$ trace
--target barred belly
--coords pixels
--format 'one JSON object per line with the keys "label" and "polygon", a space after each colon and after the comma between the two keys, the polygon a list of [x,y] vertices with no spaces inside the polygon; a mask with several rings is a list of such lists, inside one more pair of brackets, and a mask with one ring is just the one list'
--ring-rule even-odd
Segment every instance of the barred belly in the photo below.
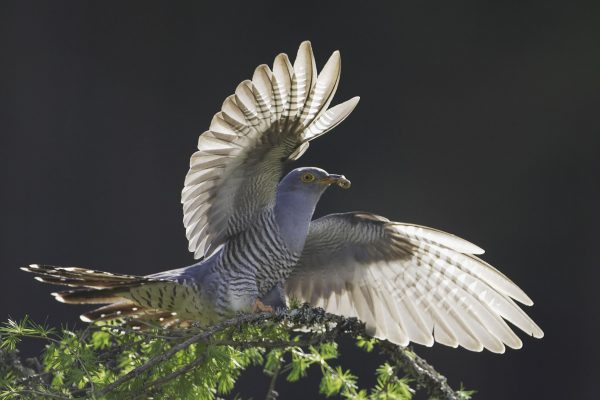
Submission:
{"label": "barred belly", "polygon": [[222,279],[226,283],[217,294],[217,308],[238,311],[249,311],[258,297],[262,299],[273,287],[287,278],[298,261],[300,254],[295,254],[288,250],[279,232],[272,210],[268,209],[259,215],[252,228],[231,238],[224,247],[221,257],[216,266]]}

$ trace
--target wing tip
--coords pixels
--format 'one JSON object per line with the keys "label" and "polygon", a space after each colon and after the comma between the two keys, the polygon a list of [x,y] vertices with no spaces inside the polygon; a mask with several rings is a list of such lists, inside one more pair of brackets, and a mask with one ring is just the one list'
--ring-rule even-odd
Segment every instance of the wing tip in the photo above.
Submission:
{"label": "wing tip", "polygon": [[[481,255],[485,253],[485,250],[471,242],[456,235],[444,232],[453,243],[452,249],[459,252],[464,254],[477,255]],[[440,244],[447,245],[446,243],[442,243]]]}
{"label": "wing tip", "polygon": [[505,343],[507,346],[514,350],[518,350],[522,348],[523,346],[523,342],[517,337],[514,342],[509,343]]}
{"label": "wing tip", "polygon": [[312,48],[312,45],[310,40],[306,40],[302,41],[299,47],[300,48],[308,47]]}
{"label": "wing tip", "polygon": [[544,331],[540,328],[537,326],[536,326],[531,333],[531,336],[537,339],[540,339],[544,337],[545,335]]}
{"label": "wing tip", "polygon": [[278,54],[277,55],[274,60],[274,64],[281,63],[287,64],[289,61],[289,57],[286,53],[282,52]]}
{"label": "wing tip", "polygon": [[488,347],[487,349],[491,352],[497,354],[503,354],[506,352],[506,348],[504,344],[499,345],[501,346],[495,347]]}
{"label": "wing tip", "polygon": [[533,300],[524,292],[521,289],[521,294],[519,297],[514,299],[518,301],[522,304],[526,306],[533,306],[534,304]]}
{"label": "wing tip", "polygon": [[478,255],[483,255],[485,252],[485,250],[474,244],[469,242],[466,242],[470,245],[466,247],[470,248],[469,249],[469,254]]}
{"label": "wing tip", "polygon": [[[330,56],[325,65],[323,68],[324,70],[326,66],[331,65],[335,65],[338,70],[338,77],[339,75],[339,69],[341,65],[341,54],[339,50],[335,50]],[[321,73],[323,72],[322,70]]]}
{"label": "wing tip", "polygon": [[269,70],[270,72],[270,66],[264,63],[263,64],[259,64],[255,69],[255,73],[257,71],[265,71]]}
{"label": "wing tip", "polygon": [[[311,42],[307,40],[304,40],[300,45],[298,49],[296,58],[295,63],[299,61],[304,62],[310,62],[314,61],[314,58],[312,46]],[[297,68],[295,64],[294,69]]]}

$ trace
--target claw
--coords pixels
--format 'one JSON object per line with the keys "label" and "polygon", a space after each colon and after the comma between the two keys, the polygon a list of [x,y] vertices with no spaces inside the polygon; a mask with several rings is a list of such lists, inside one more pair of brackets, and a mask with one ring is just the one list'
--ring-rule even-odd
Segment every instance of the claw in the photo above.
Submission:
{"label": "claw", "polygon": [[252,308],[252,312],[266,312],[273,313],[274,311],[273,307],[266,305],[261,301],[258,299],[256,299],[255,303],[254,303]]}

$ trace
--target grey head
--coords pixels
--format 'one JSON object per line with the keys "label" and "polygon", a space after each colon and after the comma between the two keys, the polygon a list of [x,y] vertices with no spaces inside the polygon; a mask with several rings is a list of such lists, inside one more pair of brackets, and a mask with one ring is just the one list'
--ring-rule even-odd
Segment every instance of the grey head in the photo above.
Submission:
{"label": "grey head", "polygon": [[292,170],[280,181],[277,190],[275,209],[275,216],[281,234],[289,249],[296,253],[301,252],[315,208],[321,196],[329,186],[336,185],[347,190],[352,184],[343,175],[331,174],[322,169],[314,167],[305,167]]}
{"label": "grey head", "polygon": [[321,168],[313,167],[297,168],[289,172],[280,182],[278,188],[278,192],[283,191],[293,191],[305,193],[307,195],[313,194],[319,196],[331,185],[334,184],[346,189],[350,187],[351,182],[342,175],[330,174]]}

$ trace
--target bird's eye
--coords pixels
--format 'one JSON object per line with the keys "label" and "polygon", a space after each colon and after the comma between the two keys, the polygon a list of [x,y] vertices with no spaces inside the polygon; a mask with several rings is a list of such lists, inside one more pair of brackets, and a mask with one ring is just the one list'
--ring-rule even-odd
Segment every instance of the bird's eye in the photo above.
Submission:
{"label": "bird's eye", "polygon": [[301,176],[301,181],[305,183],[309,183],[315,180],[315,176],[313,174],[309,173],[306,173]]}

